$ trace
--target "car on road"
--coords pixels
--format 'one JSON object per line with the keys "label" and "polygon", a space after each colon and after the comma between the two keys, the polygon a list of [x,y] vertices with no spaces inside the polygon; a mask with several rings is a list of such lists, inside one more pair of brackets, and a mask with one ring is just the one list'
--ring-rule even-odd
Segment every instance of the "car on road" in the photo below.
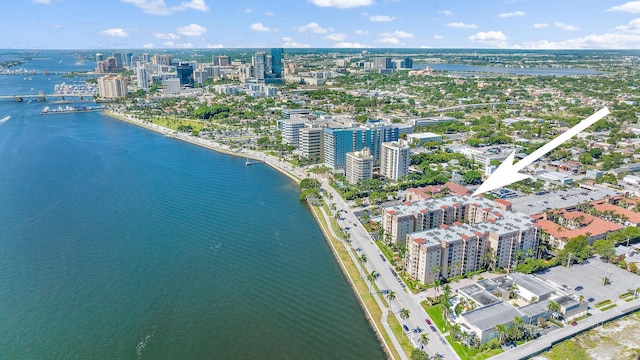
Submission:
{"label": "car on road", "polygon": [[440,341],[444,344],[446,344],[446,340],[444,338],[440,337]]}
{"label": "car on road", "polygon": [[403,329],[407,332],[409,332],[409,329],[407,325],[403,325]]}
{"label": "car on road", "polygon": [[436,328],[432,325],[433,326],[430,326],[431,331],[436,332]]}
{"label": "car on road", "polygon": [[591,302],[592,302],[596,300],[592,297],[591,297],[586,301]]}
{"label": "car on road", "polygon": [[577,286],[575,289],[575,291],[582,291],[584,289],[583,286]]}
{"label": "car on road", "polygon": [[429,319],[425,319],[425,320],[428,325],[432,325],[432,323]]}
{"label": "car on road", "polygon": [[380,255],[381,259],[384,261],[386,261],[386,259],[381,253]]}
{"label": "car on road", "polygon": [[576,320],[575,322],[574,320],[571,324],[572,326],[576,326],[577,324]]}

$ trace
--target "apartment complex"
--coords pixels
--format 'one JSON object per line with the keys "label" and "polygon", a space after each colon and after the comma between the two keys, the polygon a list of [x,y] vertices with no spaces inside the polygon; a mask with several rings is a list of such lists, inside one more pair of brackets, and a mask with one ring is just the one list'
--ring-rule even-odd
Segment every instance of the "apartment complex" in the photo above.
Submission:
{"label": "apartment complex", "polygon": [[372,178],[373,170],[373,157],[368,148],[365,148],[360,151],[351,152],[346,154],[346,179],[350,184],[354,184],[360,181],[370,179]]}
{"label": "apartment complex", "polygon": [[410,149],[408,143],[403,140],[397,140],[399,141],[387,142],[382,143],[380,174],[388,179],[397,180],[407,175],[409,166],[411,161],[410,154]]}
{"label": "apartment complex", "polygon": [[398,141],[398,128],[378,121],[372,122],[367,122],[364,127],[350,128],[325,128],[323,136],[324,138],[324,156],[325,164],[335,170],[344,171],[346,164],[346,153],[357,151],[368,148],[373,157],[374,167],[379,167],[381,155],[381,146],[383,142]]}
{"label": "apartment complex", "polygon": [[98,85],[99,93],[100,97],[107,98],[119,98],[127,96],[128,91],[127,87],[128,83],[126,78],[121,76],[106,76],[98,78]]}
{"label": "apartment complex", "polygon": [[324,161],[323,144],[323,129],[319,127],[306,127],[299,130],[299,149],[304,157],[311,159],[315,159],[319,162]]}
{"label": "apartment complex", "polygon": [[518,250],[524,255],[537,253],[539,238],[538,228],[530,217],[524,214],[512,211],[509,203],[503,200],[494,202],[486,199],[461,196],[449,196],[438,199],[432,199],[389,207],[384,210],[382,223],[389,242],[405,241],[407,246],[406,267],[411,276],[422,283],[430,283],[441,277],[449,278],[480,269],[484,263],[492,262],[497,267],[507,268],[513,266]]}

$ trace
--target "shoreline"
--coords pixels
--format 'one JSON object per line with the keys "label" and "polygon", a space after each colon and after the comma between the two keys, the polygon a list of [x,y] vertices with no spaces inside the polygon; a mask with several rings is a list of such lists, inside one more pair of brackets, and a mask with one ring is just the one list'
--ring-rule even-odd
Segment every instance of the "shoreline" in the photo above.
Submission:
{"label": "shoreline", "polygon": [[[130,115],[105,110],[104,115],[134,125],[183,141],[215,151],[224,154],[240,157],[244,157],[260,161],[293,180],[298,184],[305,176],[299,177],[280,166],[280,160],[272,156],[261,153],[257,154],[252,150],[240,149],[236,153],[226,146],[210,140],[196,138],[189,134],[181,134],[167,128],[151,123],[147,123],[136,118]],[[352,276],[348,272],[333,243],[332,236],[329,230],[323,224],[313,209],[308,208],[321,231],[330,248],[335,260],[338,264],[341,271],[348,281],[353,292],[358,301],[371,328],[374,332],[385,353],[389,359],[394,359],[390,346],[385,340],[381,330],[375,322],[368,307],[364,301]],[[303,171],[304,170],[292,168],[295,170]],[[393,334],[387,334],[390,336],[396,336]]]}

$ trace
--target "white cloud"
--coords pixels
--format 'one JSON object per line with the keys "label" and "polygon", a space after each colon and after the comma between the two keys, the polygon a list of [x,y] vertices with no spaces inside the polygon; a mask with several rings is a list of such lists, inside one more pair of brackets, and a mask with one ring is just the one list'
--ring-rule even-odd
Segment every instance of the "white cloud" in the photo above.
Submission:
{"label": "white cloud", "polygon": [[443,36],[438,34],[436,34],[432,37],[437,40],[443,39]]}
{"label": "white cloud", "polygon": [[627,24],[629,25],[623,25],[617,26],[616,25],[615,30],[626,32],[631,31],[636,31],[640,30],[640,18],[635,18],[637,19],[632,20]]}
{"label": "white cloud", "polygon": [[160,39],[171,40],[180,39],[180,36],[176,34],[172,33],[155,33],[154,35],[155,37]]}
{"label": "white cloud", "polygon": [[624,4],[616,6],[610,7],[612,8],[607,9],[607,11],[618,11],[630,13],[640,13],[640,1],[631,1]]}
{"label": "white cloud", "polygon": [[254,11],[254,9],[250,8],[247,8],[243,11],[248,14],[255,12]]}
{"label": "white cloud", "polygon": [[164,0],[120,0],[124,3],[129,3],[139,8],[146,13],[156,15],[169,15],[178,11],[184,11],[190,9],[201,11],[208,11],[209,9],[204,0],[193,0],[180,3],[178,6],[167,7],[167,6]]}
{"label": "white cloud", "polygon": [[498,17],[503,18],[507,18],[511,17],[522,16],[526,15],[526,13],[522,11],[517,11],[513,12],[505,13],[500,13],[498,16]]}
{"label": "white cloud", "polygon": [[371,15],[368,19],[372,22],[391,22],[397,19],[396,17],[385,15]]}
{"label": "white cloud", "polygon": [[359,29],[355,31],[355,34],[363,36],[367,35],[370,33],[366,30],[361,30]]}
{"label": "white cloud", "polygon": [[555,22],[554,25],[559,28],[563,30],[569,31],[573,31],[580,30],[580,28],[574,26],[569,24],[567,24],[560,22]]}
{"label": "white cloud", "polygon": [[439,13],[447,16],[452,16],[455,14],[452,11],[448,10],[442,10],[444,11],[440,11]]}
{"label": "white cloud", "polygon": [[197,24],[192,23],[186,26],[179,27],[176,31],[179,35],[189,37],[198,37],[205,33],[207,29]]}
{"label": "white cloud", "polygon": [[540,29],[548,27],[550,25],[547,23],[536,23],[532,25],[531,28],[538,29]]}
{"label": "white cloud", "polygon": [[268,16],[275,16],[275,13],[270,11],[267,12],[263,15]]}
{"label": "white cloud", "polygon": [[333,7],[343,9],[359,7],[365,6],[369,6],[375,4],[374,0],[310,0],[308,1],[319,7]]}
{"label": "white cloud", "polygon": [[192,43],[188,42],[186,43],[181,43],[175,44],[175,48],[185,49],[189,49],[194,47],[194,45]]}
{"label": "white cloud", "polygon": [[128,37],[128,33],[121,28],[111,28],[113,29],[108,29],[100,31],[98,34],[100,35],[112,37],[119,37],[123,38],[124,37]]}
{"label": "white cloud", "polygon": [[606,34],[593,34],[582,37],[557,42],[544,40],[533,42],[526,42],[521,45],[521,48],[534,49],[629,49],[633,48],[636,49],[640,48],[640,34],[604,33]]}
{"label": "white cloud", "polygon": [[335,47],[338,48],[366,48],[370,47],[370,46],[356,42],[342,42],[335,44]]}
{"label": "white cloud", "polygon": [[34,0],[31,2],[38,4],[42,4],[46,5],[51,4],[51,0]]}
{"label": "white cloud", "polygon": [[301,43],[297,42],[292,39],[294,38],[288,37],[283,37],[282,39],[284,42],[282,46],[286,48],[309,48],[311,44]]}
{"label": "white cloud", "polygon": [[54,24],[49,27],[52,29],[57,30],[63,28],[63,25],[59,24]]}
{"label": "white cloud", "polygon": [[452,22],[445,25],[452,28],[467,29],[474,29],[479,27],[475,24],[467,24],[463,22]]}
{"label": "white cloud", "polygon": [[260,22],[251,24],[249,28],[254,31],[261,32],[277,32],[278,30],[274,28],[270,28],[264,25]]}
{"label": "white cloud", "polygon": [[208,44],[207,43],[206,48],[213,49],[218,49],[223,48],[225,47],[221,44]]}
{"label": "white cloud", "polygon": [[413,38],[414,34],[403,31],[395,31],[393,32],[389,32],[381,33],[380,35],[384,37],[389,37],[408,38]]}
{"label": "white cloud", "polygon": [[425,49],[429,49],[432,47],[427,45],[423,45],[419,47]]}
{"label": "white cloud", "polygon": [[151,43],[147,43],[142,46],[142,48],[147,49],[152,49],[156,47],[157,46]]}
{"label": "white cloud", "polygon": [[378,39],[377,42],[381,43],[397,45],[402,43],[401,42],[397,37],[383,37],[385,38]]}
{"label": "white cloud", "polygon": [[314,22],[311,22],[307,24],[299,27],[298,27],[297,31],[301,33],[302,33],[325,34],[332,31],[334,29],[330,28],[322,28],[318,23]]}
{"label": "white cloud", "polygon": [[488,31],[486,32],[479,32],[475,34],[468,37],[470,41],[493,47],[504,48],[508,47],[507,42],[507,37],[500,31]]}
{"label": "white cloud", "polygon": [[174,42],[170,41],[167,41],[162,44],[165,47],[173,47],[175,46]]}
{"label": "white cloud", "polygon": [[334,41],[342,41],[346,39],[347,35],[343,33],[333,33],[328,35],[324,38]]}

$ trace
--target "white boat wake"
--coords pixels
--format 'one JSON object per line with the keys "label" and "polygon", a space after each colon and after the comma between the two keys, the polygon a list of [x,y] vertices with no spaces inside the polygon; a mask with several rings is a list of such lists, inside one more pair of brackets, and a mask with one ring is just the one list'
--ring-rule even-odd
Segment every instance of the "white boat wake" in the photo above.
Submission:
{"label": "white boat wake", "polygon": [[0,126],[1,126],[11,118],[11,117],[12,116],[8,115],[6,116],[1,119],[0,120]]}

